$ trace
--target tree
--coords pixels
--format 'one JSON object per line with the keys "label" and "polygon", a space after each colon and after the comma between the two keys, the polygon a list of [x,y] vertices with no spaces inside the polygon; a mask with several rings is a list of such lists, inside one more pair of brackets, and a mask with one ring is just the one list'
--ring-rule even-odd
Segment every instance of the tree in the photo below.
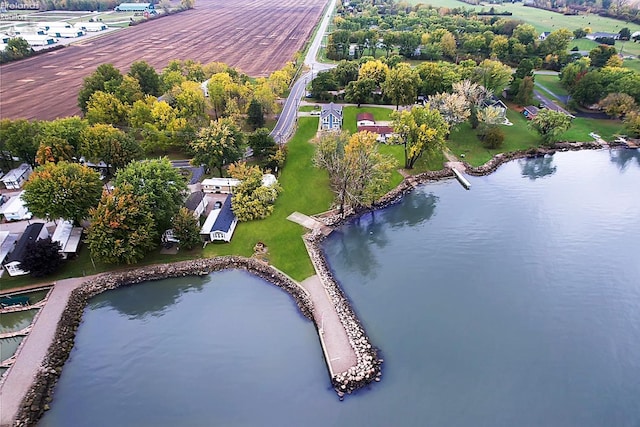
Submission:
{"label": "tree", "polygon": [[517,39],[521,44],[525,45],[534,45],[538,35],[538,33],[533,25],[529,24],[521,24],[516,27],[513,32],[513,38]]}
{"label": "tree", "polygon": [[131,162],[124,168],[118,171],[115,178],[115,186],[119,187],[127,184],[131,186],[134,196],[144,196],[147,204],[153,214],[158,231],[161,232],[171,227],[171,220],[183,205],[188,192],[186,184],[178,169],[174,168],[166,157],[161,159],[137,161]]}
{"label": "tree", "polygon": [[479,125],[478,112],[486,102],[492,98],[492,91],[482,86],[468,80],[464,80],[454,84],[453,87],[454,92],[460,94],[466,101],[469,107],[469,116],[472,128],[474,129]]}
{"label": "tree", "polygon": [[83,130],[89,126],[86,120],[84,120],[76,116],[60,118],[51,121],[45,121],[41,123],[41,127],[39,131],[40,143],[41,145],[43,141],[47,141],[49,137],[56,137],[64,140],[71,145],[74,151],[77,151],[81,145],[82,137],[81,137]]}
{"label": "tree", "polygon": [[262,109],[262,105],[254,98],[249,105],[247,113],[247,123],[255,130],[264,126],[265,121],[264,117],[264,113]]}
{"label": "tree", "polygon": [[28,271],[32,277],[45,277],[57,271],[63,263],[63,258],[60,252],[61,246],[59,242],[51,240],[51,236],[46,238],[27,243],[27,249],[24,258],[21,263],[21,270]]}
{"label": "tree", "polygon": [[23,161],[34,167],[37,165],[35,159],[39,146],[39,141],[38,137],[41,126],[41,122],[37,121],[29,121],[25,119],[17,119],[15,120],[5,119],[0,120],[0,140],[3,144],[5,149],[10,152],[12,156],[18,157]]}
{"label": "tree", "polygon": [[311,96],[316,99],[326,100],[331,98],[329,91],[337,90],[338,86],[333,73],[329,72],[321,72],[311,81]]}
{"label": "tree", "polygon": [[387,78],[389,72],[389,68],[386,64],[379,60],[369,61],[363,64],[360,68],[358,77],[359,79],[366,78],[372,79],[376,84],[378,86],[382,84]]}
{"label": "tree", "polygon": [[514,100],[517,104],[521,106],[525,106],[530,105],[533,101],[534,80],[531,76],[526,76],[521,80],[516,94]]}
{"label": "tree", "polygon": [[427,97],[427,105],[432,109],[439,111],[442,117],[449,126],[449,129],[452,129],[459,124],[465,121],[469,118],[470,114],[469,104],[464,96],[459,93],[441,93]]}
{"label": "tree", "polygon": [[122,131],[108,124],[96,124],[85,129],[82,133],[82,140],[80,150],[80,154],[84,156],[87,160],[95,163],[104,162],[108,175],[114,168],[118,169],[123,167],[131,161],[139,156],[139,148],[135,142],[126,134]]}
{"label": "tree", "polygon": [[505,136],[502,130],[496,125],[487,125],[483,130],[481,134],[481,138],[485,147],[490,149],[494,149],[499,148],[502,144],[504,140]]}
{"label": "tree", "polygon": [[316,166],[327,170],[329,174],[331,190],[336,194],[336,203],[341,214],[345,213],[346,206],[350,206],[356,210],[365,206],[369,206],[379,197],[384,194],[391,172],[395,166],[395,161],[390,157],[381,155],[377,150],[376,135],[369,132],[360,132],[349,137],[347,133],[337,134],[325,134],[317,141],[314,162]]}
{"label": "tree", "polygon": [[391,113],[394,128],[399,137],[399,142],[404,145],[405,168],[412,169],[416,161],[425,153],[428,155],[441,151],[445,145],[445,138],[449,131],[449,127],[438,111],[427,107],[416,106],[410,110],[399,111],[395,111]]}
{"label": "tree", "polygon": [[200,228],[198,220],[186,207],[181,207],[173,217],[171,225],[174,237],[178,238],[180,248],[187,250],[192,249],[201,243],[200,234]]}
{"label": "tree", "polygon": [[599,104],[609,116],[619,119],[632,111],[636,111],[638,108],[633,97],[624,93],[611,93],[601,100]]}
{"label": "tree", "polygon": [[227,72],[222,72],[214,75],[208,80],[207,89],[210,101],[213,107],[216,119],[222,117],[226,107],[226,103],[228,102],[229,96],[227,88],[233,84],[233,79]]}
{"label": "tree", "polygon": [[190,147],[194,154],[193,160],[194,164],[204,164],[213,169],[218,169],[221,178],[223,175],[223,167],[228,164],[235,162],[241,158],[243,153],[242,147],[243,143],[243,136],[239,128],[230,119],[219,119],[210,123],[210,126],[202,128],[198,133],[197,138],[190,143]]}
{"label": "tree", "polygon": [[128,110],[124,104],[113,94],[100,91],[96,91],[91,96],[86,105],[86,110],[85,117],[89,123],[93,125],[98,123],[111,124],[115,126],[121,125],[125,123],[128,115]]}
{"label": "tree", "polygon": [[602,83],[602,76],[600,72],[596,70],[593,70],[583,75],[570,93],[575,101],[582,105],[591,105],[598,102],[603,94],[604,90]]}
{"label": "tree", "polygon": [[348,61],[344,60],[339,63],[333,71],[336,81],[342,86],[347,86],[349,83],[358,79],[359,67],[357,63],[353,61]]}
{"label": "tree", "polygon": [[94,73],[85,78],[82,87],[79,92],[78,97],[78,105],[85,114],[87,110],[87,104],[93,93],[97,91],[101,91],[109,93],[113,93],[122,81],[123,77],[119,70],[111,64],[100,64]]}
{"label": "tree", "polygon": [[453,83],[460,81],[462,79],[461,75],[458,71],[456,65],[445,62],[424,62],[418,65],[416,69],[421,79],[421,86],[419,90],[419,94],[426,96],[432,95],[443,92],[451,92]]}
{"label": "tree", "polygon": [[238,220],[239,221],[248,221],[265,218],[273,212],[273,205],[281,189],[278,183],[267,186],[262,185],[262,172],[258,166],[247,166],[245,162],[229,165],[229,173],[232,177],[241,181],[235,190],[232,199],[232,209]]}
{"label": "tree", "polygon": [[275,153],[277,146],[276,142],[270,134],[270,131],[266,128],[260,128],[253,133],[248,135],[247,141],[249,146],[253,151],[253,156],[260,159],[263,159]]}
{"label": "tree", "polygon": [[631,111],[625,116],[624,120],[624,124],[625,128],[629,131],[632,136],[636,137],[640,137],[640,113],[637,111]]}
{"label": "tree", "polygon": [[371,99],[372,93],[376,88],[376,84],[374,80],[370,78],[360,78],[355,81],[349,82],[345,90],[345,100],[350,103],[355,103],[359,109],[361,104],[366,103]]}
{"label": "tree", "polygon": [[144,196],[137,196],[133,194],[133,188],[126,184],[121,187],[116,187],[111,193],[104,191],[98,207],[90,209],[91,224],[87,231],[87,237],[86,241],[93,257],[102,262],[111,264],[122,263],[130,264],[138,262],[151,250],[155,247],[154,238],[157,234],[152,213],[147,204]]}
{"label": "tree", "polygon": [[544,143],[549,145],[555,142],[556,138],[570,128],[571,124],[571,118],[564,113],[546,109],[544,109],[539,111],[535,118],[529,122],[529,126],[536,131],[542,136]]}
{"label": "tree", "polygon": [[604,67],[609,59],[613,56],[617,54],[617,49],[613,46],[609,46],[601,44],[589,52],[589,57],[591,60],[591,64],[593,67],[600,68]]}
{"label": "tree", "polygon": [[58,163],[47,163],[35,169],[24,186],[24,191],[22,198],[29,209],[36,217],[52,220],[59,218],[71,221],[77,225],[88,216],[89,209],[95,207],[100,199],[103,185],[99,173],[83,165],[62,161]]}
{"label": "tree", "polygon": [[569,64],[564,67],[559,75],[561,84],[571,93],[574,88],[580,79],[586,74],[589,69],[591,62],[590,58],[582,58]]}
{"label": "tree", "polygon": [[495,93],[501,93],[510,82],[512,77],[512,69],[499,61],[497,61],[486,59],[475,69],[472,81]]}
{"label": "tree", "polygon": [[161,88],[160,77],[154,68],[144,61],[137,61],[132,64],[128,73],[128,75],[134,78],[138,81],[141,91],[145,94],[158,97],[161,93]]}
{"label": "tree", "polygon": [[409,64],[401,63],[390,70],[385,81],[382,85],[383,92],[396,106],[396,110],[401,105],[413,104],[416,98],[419,85],[419,75],[413,70]]}
{"label": "tree", "polygon": [[567,50],[570,42],[573,37],[573,33],[565,28],[561,28],[550,33],[540,45],[539,48],[541,55],[552,55],[561,56],[566,55]]}
{"label": "tree", "polygon": [[45,138],[40,138],[41,142],[36,155],[36,161],[39,165],[43,165],[48,162],[57,163],[60,161],[72,161],[75,155],[75,152],[72,146],[64,139],[54,136],[50,136]]}
{"label": "tree", "polygon": [[20,37],[13,37],[8,40],[5,50],[9,55],[12,60],[24,58],[30,56],[33,52],[33,50],[28,42],[24,38]]}
{"label": "tree", "polygon": [[631,36],[631,32],[629,28],[627,27],[623,27],[619,32],[619,39],[627,41],[630,40]]}

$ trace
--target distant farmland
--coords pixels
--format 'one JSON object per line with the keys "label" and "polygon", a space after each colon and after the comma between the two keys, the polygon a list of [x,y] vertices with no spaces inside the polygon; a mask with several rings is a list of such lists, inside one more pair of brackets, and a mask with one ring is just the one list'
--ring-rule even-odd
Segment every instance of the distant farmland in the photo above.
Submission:
{"label": "distant farmland", "polygon": [[282,67],[303,47],[321,16],[327,0],[238,0],[233,2],[217,0],[198,0],[195,9],[127,28],[105,36],[80,42],[62,49],[24,60],[0,66],[0,118],[50,119],[80,114],[77,104],[77,95],[85,77],[91,74],[100,64],[111,63],[125,74],[132,62],[144,60],[159,71],[173,59],[198,61],[204,64],[215,61],[224,62],[251,76],[265,76]]}

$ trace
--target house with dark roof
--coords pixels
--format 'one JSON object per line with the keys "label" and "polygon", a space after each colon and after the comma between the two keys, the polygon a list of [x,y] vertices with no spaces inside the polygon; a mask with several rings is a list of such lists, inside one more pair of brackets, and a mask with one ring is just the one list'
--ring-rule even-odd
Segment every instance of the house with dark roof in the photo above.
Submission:
{"label": "house with dark roof", "polygon": [[203,215],[208,204],[208,200],[204,196],[204,191],[198,191],[190,194],[188,198],[185,203],[185,207],[192,212],[195,217],[198,218]]}
{"label": "house with dark roof", "polygon": [[482,108],[487,108],[489,107],[496,108],[499,112],[500,117],[504,120],[507,116],[506,117],[507,111],[507,107],[505,103],[494,95],[488,99],[483,102]]}
{"label": "house with dark roof", "polygon": [[237,223],[237,219],[231,208],[231,201],[232,195],[228,194],[222,206],[218,209],[214,209],[211,211],[201,229],[200,234],[205,243],[216,241],[230,242]]}
{"label": "house with dark roof", "polygon": [[21,264],[27,252],[29,243],[31,243],[41,239],[47,238],[49,234],[48,230],[44,227],[44,223],[33,223],[28,226],[16,243],[15,247],[6,259],[4,266],[10,276],[26,275],[30,271],[25,271],[21,268]]}
{"label": "house with dark roof", "polygon": [[332,103],[323,106],[321,110],[320,119],[320,129],[330,131],[340,131],[342,126],[343,114],[343,110],[341,105],[337,105],[332,102]]}
{"label": "house with dark roof", "polygon": [[523,115],[529,120],[533,120],[537,115],[539,110],[536,106],[530,106],[532,105],[524,107],[523,111]]}

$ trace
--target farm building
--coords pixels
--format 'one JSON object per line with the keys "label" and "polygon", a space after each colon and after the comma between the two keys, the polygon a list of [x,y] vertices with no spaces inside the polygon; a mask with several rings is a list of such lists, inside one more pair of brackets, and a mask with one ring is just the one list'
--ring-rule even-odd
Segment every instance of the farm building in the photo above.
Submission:
{"label": "farm building", "polygon": [[343,115],[342,106],[331,103],[330,104],[323,106],[321,111],[320,118],[320,126],[321,130],[341,130],[342,125],[342,121]]}
{"label": "farm building", "polygon": [[21,264],[27,252],[29,243],[46,238],[50,235],[43,223],[35,223],[29,225],[17,242],[14,249],[7,258],[4,266],[10,276],[15,276],[28,274],[30,271],[25,271],[21,268]]}
{"label": "farm building", "polygon": [[57,41],[57,39],[53,37],[46,34],[30,33],[20,33],[19,36],[29,43],[30,46],[46,46],[55,44]]}
{"label": "farm building", "polygon": [[65,260],[76,254],[81,240],[83,228],[81,227],[73,227],[72,223],[68,221],[61,221],[56,227],[52,236],[52,241],[56,241],[60,243],[61,247],[59,251]]}
{"label": "farm building", "polygon": [[22,192],[17,195],[12,197],[5,203],[0,207],[0,214],[4,215],[7,221],[16,221],[28,219],[31,219],[33,215],[29,212],[28,208],[24,205],[24,201],[22,199]]}
{"label": "farm building", "polygon": [[83,36],[85,34],[84,30],[72,27],[68,28],[67,27],[63,28],[55,28],[47,30],[47,35],[52,37],[63,38],[74,38]]}
{"label": "farm building", "polygon": [[99,22],[79,22],[74,24],[74,28],[88,32],[93,32],[102,31],[108,29],[108,27],[106,24]]}
{"label": "farm building", "polygon": [[7,174],[3,176],[0,180],[4,185],[6,189],[20,189],[23,183],[28,179],[32,172],[31,166],[25,163],[24,163],[14,169],[10,170]]}
{"label": "farm building", "polygon": [[239,180],[231,178],[210,178],[202,181],[202,188],[205,193],[216,193],[227,194],[232,193],[235,188],[240,182]]}
{"label": "farm building", "polygon": [[590,40],[596,40],[602,38],[610,38],[615,40],[619,39],[619,34],[615,33],[598,32],[594,32],[586,35],[586,38]]}
{"label": "farm building", "polygon": [[146,12],[155,11],[153,3],[121,3],[120,5],[116,6],[114,10],[117,12]]}
{"label": "farm building", "polygon": [[220,208],[211,211],[201,229],[200,234],[205,242],[222,241],[229,242],[231,239],[237,223],[237,219],[231,208],[231,194],[228,194],[224,202]]}

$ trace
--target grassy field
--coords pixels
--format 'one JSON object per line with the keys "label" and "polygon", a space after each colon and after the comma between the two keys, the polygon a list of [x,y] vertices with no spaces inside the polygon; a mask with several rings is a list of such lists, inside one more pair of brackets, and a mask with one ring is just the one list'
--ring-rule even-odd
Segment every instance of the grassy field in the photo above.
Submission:
{"label": "grassy field", "polygon": [[373,114],[375,122],[385,121],[389,121],[391,112],[395,110],[390,108],[380,107],[363,107],[359,108],[354,106],[343,107],[343,128],[351,133],[355,133],[357,130],[357,123],[356,118],[358,114],[367,112]]}
{"label": "grassy field", "polygon": [[315,274],[301,237],[306,231],[303,227],[287,220],[287,216],[296,211],[306,214],[315,214],[328,210],[334,197],[328,188],[328,176],[325,172],[312,166],[313,146],[309,141],[315,134],[318,124],[318,118],[302,117],[298,119],[299,127],[295,135],[287,145],[288,149],[287,163],[282,172],[279,181],[284,190],[276,202],[273,214],[267,219],[238,224],[232,240],[229,244],[208,244],[204,250],[204,255],[208,257],[222,255],[235,254],[251,256],[256,242],[263,242],[269,249],[269,262],[299,281]]}
{"label": "grassy field", "polygon": [[577,117],[578,118],[573,119],[571,127],[568,131],[561,135],[559,139],[572,142],[577,141],[582,142],[593,141],[593,138],[588,135],[593,131],[607,141],[613,141],[615,135],[624,134],[623,124],[617,120],[602,120]]}
{"label": "grassy field", "polygon": [[559,77],[557,75],[553,75],[535,74],[535,82],[545,87],[556,94],[560,96],[567,96],[568,94],[567,90],[561,85]]}

